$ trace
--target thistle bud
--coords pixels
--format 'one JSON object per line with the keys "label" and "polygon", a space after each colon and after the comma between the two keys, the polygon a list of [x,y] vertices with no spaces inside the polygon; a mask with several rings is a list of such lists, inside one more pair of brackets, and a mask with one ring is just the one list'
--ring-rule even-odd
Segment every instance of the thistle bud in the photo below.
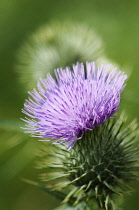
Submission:
{"label": "thistle bud", "polygon": [[96,62],[98,58],[104,57],[103,52],[103,45],[101,38],[89,27],[85,25],[75,24],[67,22],[62,24],[60,23],[55,23],[47,25],[42,27],[38,30],[29,38],[18,52],[17,70],[19,74],[19,78],[26,90],[30,90],[35,87],[37,82],[39,78],[44,78],[49,71],[54,76],[53,70],[60,67],[65,68],[66,66],[70,66],[74,63],[79,62],[86,63],[86,61],[90,61],[95,60]]}

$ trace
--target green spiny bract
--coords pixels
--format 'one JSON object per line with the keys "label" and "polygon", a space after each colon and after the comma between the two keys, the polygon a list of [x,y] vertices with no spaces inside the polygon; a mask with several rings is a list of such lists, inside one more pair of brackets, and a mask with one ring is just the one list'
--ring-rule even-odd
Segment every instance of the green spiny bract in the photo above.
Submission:
{"label": "green spiny bract", "polygon": [[46,170],[52,168],[52,172],[45,173],[40,176],[43,181],[48,181],[52,180],[59,179],[58,183],[49,186],[51,190],[62,190],[66,187],[71,185],[72,187],[66,191],[66,196],[62,203],[66,203],[69,205],[78,207],[79,203],[84,202],[86,203],[86,207],[81,209],[91,209],[92,203],[96,199],[99,204],[99,208],[106,209],[114,209],[114,205],[115,195],[122,195],[126,189],[126,191],[132,189],[127,184],[136,179],[136,172],[139,168],[137,159],[138,153],[139,155],[137,145],[135,141],[135,137],[137,136],[137,124],[134,120],[129,126],[124,127],[124,120],[120,118],[116,120],[112,119],[107,120],[102,126],[96,128],[92,131],[88,131],[84,134],[83,138],[77,141],[75,145],[72,149],[68,151],[63,145],[54,146],[54,150],[49,153],[45,152],[46,147],[43,152],[42,158],[38,166]]}

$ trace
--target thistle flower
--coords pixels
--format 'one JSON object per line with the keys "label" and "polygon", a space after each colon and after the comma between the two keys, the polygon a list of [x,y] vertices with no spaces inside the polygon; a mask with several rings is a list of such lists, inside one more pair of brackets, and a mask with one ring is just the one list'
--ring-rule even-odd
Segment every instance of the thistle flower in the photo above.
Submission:
{"label": "thistle flower", "polygon": [[[25,103],[23,111],[29,118],[24,119],[25,122],[27,122],[27,132],[32,133],[32,136],[43,138],[49,138],[52,140],[56,140],[56,143],[67,143],[69,148],[73,147],[76,140],[81,139],[86,131],[91,130],[101,125],[116,112],[119,106],[120,100],[120,95],[122,91],[125,86],[124,82],[127,77],[124,73],[115,69],[111,69],[111,65],[102,65],[97,67],[94,62],[90,63],[86,62],[86,71],[82,63],[78,63],[75,65],[73,65],[73,70],[72,72],[68,66],[66,69],[56,69],[55,72],[56,80],[52,78],[50,74],[48,74],[46,79],[41,79],[38,83],[38,92],[35,88],[32,92],[28,92],[31,97]],[[42,140],[46,142],[46,139]]]}

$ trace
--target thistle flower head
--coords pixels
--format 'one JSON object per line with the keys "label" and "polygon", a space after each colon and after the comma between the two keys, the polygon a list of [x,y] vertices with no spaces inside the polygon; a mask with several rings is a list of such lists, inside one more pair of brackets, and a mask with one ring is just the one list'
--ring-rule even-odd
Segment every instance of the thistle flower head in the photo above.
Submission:
{"label": "thistle flower head", "polygon": [[111,69],[111,65],[104,65],[97,67],[94,62],[90,63],[86,62],[86,70],[81,62],[73,66],[73,70],[72,72],[68,66],[66,69],[56,69],[55,72],[56,80],[52,78],[50,74],[48,74],[46,79],[41,79],[38,83],[38,92],[35,88],[32,92],[28,92],[31,97],[25,103],[23,111],[29,118],[23,120],[28,123],[27,130],[34,136],[42,138],[51,138],[51,140],[57,140],[58,143],[63,143],[67,142],[70,149],[74,144],[77,139],[81,139],[85,131],[94,129],[102,124],[116,112],[119,106],[120,100],[120,95],[124,87],[124,82],[127,77],[122,71],[117,72],[116,69]]}

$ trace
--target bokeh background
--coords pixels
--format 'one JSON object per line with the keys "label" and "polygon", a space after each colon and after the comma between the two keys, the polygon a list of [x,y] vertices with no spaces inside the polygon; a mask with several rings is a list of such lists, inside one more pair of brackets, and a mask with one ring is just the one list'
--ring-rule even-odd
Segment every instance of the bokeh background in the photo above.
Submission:
{"label": "bokeh background", "polygon": [[[17,57],[18,51],[22,46],[26,39],[42,25],[57,21],[61,22],[64,20],[86,24],[97,32],[102,39],[105,45],[105,53],[107,58],[121,66],[127,67],[131,74],[124,92],[122,102],[122,107],[127,111],[130,120],[136,117],[139,121],[139,81],[138,83],[139,74],[139,1],[121,0],[112,1],[108,0],[103,1],[99,0],[13,0],[1,0],[0,4],[0,87],[0,160],[0,210],[45,210],[54,209],[58,204],[58,200],[37,188],[22,181],[23,177],[35,179],[37,175],[34,165],[37,149],[40,143],[37,139],[29,138],[20,128],[20,122],[19,118],[22,116],[21,111],[25,99],[27,95],[22,84],[20,84],[18,74],[16,68]],[[139,205],[139,183],[135,182],[135,191],[130,195],[125,195],[125,201],[123,205],[125,210],[137,210]]]}

